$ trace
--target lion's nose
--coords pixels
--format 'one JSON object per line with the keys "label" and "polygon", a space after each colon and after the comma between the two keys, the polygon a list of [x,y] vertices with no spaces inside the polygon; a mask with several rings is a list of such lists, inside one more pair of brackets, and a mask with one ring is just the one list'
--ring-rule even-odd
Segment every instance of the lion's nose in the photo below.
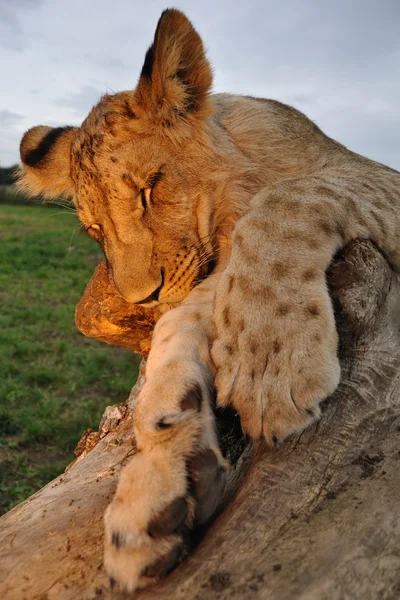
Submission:
{"label": "lion's nose", "polygon": [[[145,297],[142,299],[137,300],[137,294],[133,302],[134,304],[147,305],[153,302],[158,302],[160,293],[164,283],[164,275],[163,270],[161,270],[160,277],[160,283],[156,289],[149,295]],[[130,300],[123,294],[126,300],[132,302],[132,299]]]}
{"label": "lion's nose", "polygon": [[137,304],[143,305],[151,302],[158,301],[159,297],[159,294],[162,287],[162,283],[154,292],[142,300],[134,302]]}

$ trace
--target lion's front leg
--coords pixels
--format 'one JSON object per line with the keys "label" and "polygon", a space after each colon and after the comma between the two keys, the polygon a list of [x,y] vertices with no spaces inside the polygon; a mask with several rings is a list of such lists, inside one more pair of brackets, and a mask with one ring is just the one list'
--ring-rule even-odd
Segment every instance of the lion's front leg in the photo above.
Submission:
{"label": "lion's front leg", "polygon": [[306,179],[283,184],[271,194],[259,194],[253,201],[251,208],[235,229],[231,259],[222,276],[215,298],[215,320],[218,333],[211,352],[217,368],[216,382],[218,403],[223,406],[232,404],[240,414],[242,429],[253,437],[263,436],[272,446],[293,432],[300,431],[319,416],[319,403],[333,392],[339,382],[340,370],[337,355],[337,338],[333,310],[325,280],[325,271],[335,251],[344,241],[345,232],[344,213],[340,207],[321,195],[321,182],[317,192],[313,182],[308,186]]}
{"label": "lion's front leg", "polygon": [[212,305],[215,283],[212,277],[191,293],[185,303],[162,317],[156,327],[146,370],[146,383],[138,399],[134,412],[134,425],[139,452],[122,473],[115,496],[105,515],[105,567],[112,581],[117,582],[121,588],[130,591],[148,584],[167,574],[185,557],[190,546],[191,533],[194,528],[207,522],[220,504],[225,485],[226,464],[219,450],[215,432],[212,405],[213,393],[213,374],[209,351],[209,340],[212,330]]}

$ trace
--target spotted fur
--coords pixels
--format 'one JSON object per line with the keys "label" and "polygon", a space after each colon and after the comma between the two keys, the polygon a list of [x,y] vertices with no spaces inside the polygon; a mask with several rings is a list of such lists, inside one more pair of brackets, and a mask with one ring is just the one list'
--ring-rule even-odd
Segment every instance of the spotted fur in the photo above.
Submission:
{"label": "spotted fur", "polygon": [[400,216],[399,173],[354,153],[325,135],[314,123],[295,109],[275,101],[226,94],[210,95],[211,71],[199,36],[182,12],[167,9],[161,17],[135,90],[103,97],[80,127],[56,129],[41,126],[28,130],[21,143],[20,186],[32,193],[71,195],[85,230],[102,245],[115,286],[129,302],[176,304],[160,320],[155,329],[146,372],[146,382],[135,407],[134,427],[140,452],[124,470],[114,498],[105,514],[105,564],[113,583],[131,591],[168,573],[187,554],[192,528],[207,521],[216,510],[224,489],[226,466],[217,445],[212,408],[215,384],[219,406],[233,405],[239,413],[243,430],[255,438],[263,436],[272,447],[318,418],[320,402],[335,390],[340,378],[334,317],[324,274],[336,251],[354,238],[370,238],[385,251],[395,270],[400,268],[399,220]]}

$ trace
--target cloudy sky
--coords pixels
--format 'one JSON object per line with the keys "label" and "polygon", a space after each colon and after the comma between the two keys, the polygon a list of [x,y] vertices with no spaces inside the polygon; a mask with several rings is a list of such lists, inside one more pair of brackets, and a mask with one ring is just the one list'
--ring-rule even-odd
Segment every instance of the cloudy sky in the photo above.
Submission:
{"label": "cloudy sky", "polygon": [[[356,151],[400,170],[400,0],[251,0],[178,0],[171,4],[187,13],[202,36],[215,72],[214,90],[270,97],[292,104],[307,114],[328,134]],[[18,145],[20,137],[27,128],[39,124],[57,125],[79,124],[104,92],[120,91],[134,87],[161,11],[169,5],[167,0],[0,0],[0,164],[5,167],[18,161]]]}

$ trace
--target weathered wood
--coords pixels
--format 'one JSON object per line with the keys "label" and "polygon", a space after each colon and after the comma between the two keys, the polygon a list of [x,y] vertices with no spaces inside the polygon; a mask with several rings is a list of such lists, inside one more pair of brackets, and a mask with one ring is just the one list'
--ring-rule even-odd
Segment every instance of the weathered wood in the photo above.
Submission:
{"label": "weathered wood", "polygon": [[[362,241],[349,245],[334,264],[329,275],[337,309],[337,318],[341,339],[342,383],[333,397],[326,402],[321,422],[273,452],[259,447],[253,460],[250,446],[232,471],[231,490],[250,465],[250,470],[235,499],[210,528],[192,556],[166,579],[153,588],[137,593],[135,599],[208,600],[237,598],[293,600],[396,599],[400,597],[400,333],[399,284],[386,261],[370,243]],[[85,451],[67,472],[0,519],[1,545],[0,578],[0,597],[9,600],[39,599],[82,600],[118,598],[110,592],[102,566],[102,514],[115,488],[119,472],[136,450],[129,421],[137,388],[132,393],[125,412],[116,410],[102,422],[102,440],[89,452]],[[116,427],[114,419],[123,417]]]}
{"label": "weathered wood", "polygon": [[150,348],[151,334],[157,320],[172,306],[167,304],[156,306],[152,308],[145,308],[141,306],[130,304],[124,300],[108,277],[106,263],[102,262],[98,265],[85,290],[82,297],[75,310],[75,321],[77,326],[84,335],[112,344],[128,348],[147,357]]}

